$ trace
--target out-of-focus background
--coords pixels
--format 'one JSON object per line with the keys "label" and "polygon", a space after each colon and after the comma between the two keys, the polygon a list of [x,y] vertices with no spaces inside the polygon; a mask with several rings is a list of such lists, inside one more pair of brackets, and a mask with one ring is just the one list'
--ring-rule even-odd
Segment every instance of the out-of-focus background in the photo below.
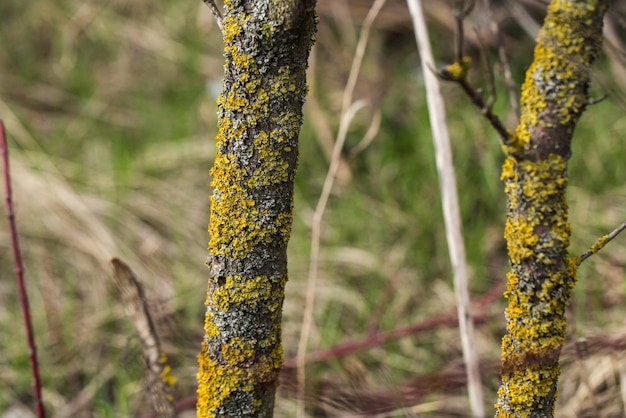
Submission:
{"label": "out-of-focus background", "polygon": [[[111,278],[110,258],[119,257],[131,266],[142,282],[178,384],[176,399],[189,402],[195,391],[196,358],[203,332],[210,183],[216,125],[216,98],[221,86],[221,35],[209,11],[202,2],[3,0],[0,4],[0,115],[8,129],[15,205],[44,387],[44,399],[50,417],[138,417],[151,412],[139,341]],[[375,410],[383,416],[468,416],[458,331],[448,319],[455,307],[419,58],[405,1],[389,0],[375,22],[353,98],[369,102],[351,124],[336,183],[323,222],[322,247],[312,333],[308,351],[312,354],[352,341],[365,341],[362,347],[307,366],[306,412],[313,417],[354,416]],[[487,405],[495,401],[500,340],[504,328],[502,288],[508,263],[502,234],[506,203],[499,178],[502,156],[497,135],[456,85],[444,84],[471,277],[471,295],[478,299],[476,332]],[[368,0],[319,0],[319,39],[312,53],[295,202],[295,220],[289,253],[290,275],[284,309],[283,340],[287,362],[295,356],[301,332],[308,271],[312,216],[328,166],[328,158],[339,124],[342,97],[363,20],[372,2]],[[624,64],[625,2],[619,0],[607,23],[605,53],[594,68],[592,96],[609,98],[588,108],[577,128],[569,173],[573,255],[579,254],[626,218],[626,77]],[[582,265],[568,316],[571,322],[557,412],[565,416],[624,417],[626,363],[623,359],[626,245],[621,237]],[[6,224],[0,225],[0,417],[32,416],[26,412],[33,402],[28,357]],[[501,24],[514,78],[519,86],[532,57],[533,37],[546,7],[539,0],[494,1],[493,13]],[[488,82],[481,58],[488,55],[496,77],[498,99],[494,108],[511,129],[515,124],[485,9],[473,13],[466,22],[466,52],[474,57],[471,83],[488,91]],[[441,66],[454,60],[454,1],[425,0],[435,55]],[[276,408],[276,417],[293,417],[296,403],[294,372],[286,369]],[[366,133],[380,114],[378,134],[368,139]],[[413,332],[381,333],[415,324]],[[383,335],[385,342],[372,345],[371,338]]]}

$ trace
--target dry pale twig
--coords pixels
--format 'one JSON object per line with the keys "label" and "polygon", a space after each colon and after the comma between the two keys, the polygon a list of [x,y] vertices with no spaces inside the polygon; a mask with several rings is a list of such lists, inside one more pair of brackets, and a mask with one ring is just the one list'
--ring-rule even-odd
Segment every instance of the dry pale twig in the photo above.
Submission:
{"label": "dry pale twig", "polygon": [[141,285],[130,268],[119,259],[115,258],[111,260],[114,270],[114,281],[121,294],[123,303],[138,333],[142,346],[144,358],[149,372],[148,384],[153,397],[155,409],[159,418],[172,418],[176,415],[173,403],[172,390],[175,380],[171,375],[165,354],[162,350],[159,338],[146,301],[143,289]]}
{"label": "dry pale twig", "polygon": [[408,1],[412,17],[417,42],[421,58],[423,74],[425,82],[430,120],[436,152],[436,161],[438,170],[446,230],[446,235],[453,272],[463,356],[465,361],[471,410],[474,417],[485,417],[478,359],[475,347],[468,286],[468,271],[462,233],[457,191],[451,147],[445,117],[445,110],[439,87],[438,79],[429,69],[433,61],[428,33],[423,13],[422,5],[419,0]]}
{"label": "dry pale twig", "polygon": [[223,25],[221,12],[219,10],[214,0],[203,0],[203,1],[208,7],[213,15],[220,30],[222,34],[224,33],[224,29]]}
{"label": "dry pale twig", "polygon": [[33,384],[35,407],[39,418],[45,418],[45,411],[42,398],[42,386],[39,371],[36,346],[30,312],[29,302],[24,279],[24,271],[15,221],[15,214],[12,200],[12,196],[8,150],[4,123],[0,118],[0,147],[2,155],[4,176],[5,196],[5,202],[9,227],[11,245],[13,252],[15,271],[25,327],[29,351],[29,358],[31,366],[31,371],[33,379]]}
{"label": "dry pale twig", "polygon": [[[318,91],[316,79],[314,75],[317,71],[317,48],[313,47],[309,59],[309,65],[308,72],[312,76],[307,76],[309,91],[307,95],[307,118],[316,132],[316,138],[325,157],[329,163],[332,157],[335,139],[335,136],[328,121],[318,98]],[[343,185],[349,184],[351,180],[352,176],[350,168],[345,158],[341,155],[337,172],[337,182]]]}
{"label": "dry pale twig", "polygon": [[369,127],[365,134],[361,140],[355,147],[351,149],[349,154],[351,157],[355,157],[366,149],[373,141],[377,135],[379,131],[382,117],[380,109],[375,109],[374,113]]}
{"label": "dry pale twig", "polygon": [[318,275],[321,231],[321,224],[326,207],[336,176],[343,147],[352,118],[362,108],[366,106],[366,102],[361,100],[352,104],[352,99],[373,22],[387,0],[376,0],[370,9],[364,21],[344,93],[342,103],[342,116],[330,163],[321,193],[313,217],[311,237],[311,255],[307,285],[307,290],[303,318],[302,331],[298,347],[297,355],[298,405],[297,417],[304,417],[304,405],[302,399],[304,400],[306,371],[305,364],[306,352],[312,326],[316,287]]}

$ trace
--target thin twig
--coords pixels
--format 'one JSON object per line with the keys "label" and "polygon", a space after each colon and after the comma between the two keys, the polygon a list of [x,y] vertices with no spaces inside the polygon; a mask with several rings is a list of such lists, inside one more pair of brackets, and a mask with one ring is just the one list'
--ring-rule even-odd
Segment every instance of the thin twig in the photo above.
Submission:
{"label": "thin twig", "polygon": [[[437,77],[428,69],[433,60],[428,33],[420,0],[408,1],[421,59],[432,133],[436,154],[436,164],[438,169],[446,235],[452,269],[462,349],[467,377],[470,407],[473,418],[481,418],[485,416],[482,385],[474,336],[468,285],[468,270],[463,237],[451,145],[445,118],[445,109]],[[460,80],[465,80],[467,68],[469,63],[462,59],[455,73]]]}
{"label": "thin twig", "polygon": [[[459,84],[470,99],[481,111],[494,128],[499,134],[504,144],[508,144],[512,140],[512,135],[492,109],[495,99],[485,102],[482,91],[474,89],[467,80],[467,76],[471,60],[463,55],[462,49],[463,45],[462,41],[463,35],[464,19],[471,11],[475,2],[471,0],[468,5],[463,8],[461,12],[456,11],[455,15],[457,26],[457,41],[456,62],[435,73],[440,79],[455,82]],[[494,83],[491,81],[490,89],[495,91],[495,87],[491,87]],[[427,67],[432,70],[431,64]]]}
{"label": "thin twig", "polygon": [[504,43],[504,37],[498,21],[496,19],[490,4],[489,0],[485,0],[485,6],[490,24],[490,28],[492,32],[496,37],[497,41],[499,58],[502,66],[506,86],[507,86],[511,108],[516,116],[519,121],[520,115],[520,110],[516,92],[516,85],[513,79],[510,63]]}
{"label": "thin twig", "polygon": [[623,231],[626,229],[626,221],[625,221],[607,235],[602,236],[590,249],[583,253],[580,257],[580,262],[584,261],[599,251],[608,243],[612,240]]}
{"label": "thin twig", "polygon": [[37,355],[33,329],[30,313],[29,303],[24,278],[24,271],[15,220],[15,214],[13,205],[8,152],[8,146],[4,123],[0,118],[0,146],[2,154],[5,189],[5,201],[10,234],[11,245],[13,252],[15,271],[27,338],[29,350],[29,357],[33,382],[35,406],[38,418],[45,418],[45,411],[42,398],[42,386],[39,371]]}
{"label": "thin twig", "polygon": [[363,137],[359,143],[355,147],[351,149],[349,153],[350,157],[355,157],[366,149],[373,141],[376,137],[379,131],[382,117],[381,111],[379,109],[375,109],[368,129]]}
{"label": "thin twig", "polygon": [[497,92],[494,72],[489,59],[489,54],[487,49],[485,45],[481,34],[477,27],[475,31],[480,49],[483,63],[483,67],[484,71],[487,75],[489,98],[486,103],[485,108],[491,109],[495,103],[497,99]]}
{"label": "thin twig", "polygon": [[594,105],[602,102],[608,98],[610,96],[607,94],[603,94],[602,96],[595,98],[590,98],[587,103],[588,106]]}
{"label": "thin twig", "polygon": [[304,399],[306,379],[306,355],[313,319],[313,312],[318,275],[321,232],[321,224],[326,207],[336,176],[339,165],[341,153],[352,119],[357,112],[367,104],[362,100],[352,103],[352,98],[368,41],[371,28],[376,17],[387,0],[376,0],[371,7],[363,22],[347,83],[343,93],[341,120],[330,163],[321,193],[313,216],[309,272],[307,283],[307,289],[303,317],[302,329],[297,352],[297,370],[298,392],[297,417],[304,417]]}
{"label": "thin twig", "polygon": [[463,47],[464,35],[464,27],[463,23],[464,19],[460,16],[455,16],[456,28],[456,43],[455,41],[456,58],[457,62],[461,62],[463,58],[463,53],[464,45]]}
{"label": "thin twig", "polygon": [[457,62],[461,62],[463,58],[464,43],[464,19],[470,14],[473,9],[475,5],[475,0],[461,0],[460,7],[454,11],[454,14],[457,26],[455,47],[456,51]]}
{"label": "thin twig", "polygon": [[474,89],[467,80],[467,72],[464,70],[457,74],[449,69],[454,68],[460,68],[466,66],[467,61],[455,63],[447,66],[439,72],[435,71],[429,66],[429,69],[435,73],[440,79],[457,83],[474,104],[482,113],[499,135],[505,145],[509,143],[512,138],[512,134],[504,125],[498,116],[493,111],[492,107],[484,100],[482,91]]}
{"label": "thin twig", "polygon": [[223,36],[224,30],[221,13],[218,8],[214,1],[215,0],[203,0],[203,2],[207,5],[214,17],[218,26]]}
{"label": "thin twig", "polygon": [[465,77],[461,78],[453,78],[449,72],[444,69],[437,73],[438,77],[446,81],[452,81],[458,83],[466,94],[474,104],[483,114],[500,136],[505,145],[509,143],[512,138],[512,134],[504,125],[498,116],[493,111],[491,107],[484,100],[482,92],[473,88],[469,83]]}

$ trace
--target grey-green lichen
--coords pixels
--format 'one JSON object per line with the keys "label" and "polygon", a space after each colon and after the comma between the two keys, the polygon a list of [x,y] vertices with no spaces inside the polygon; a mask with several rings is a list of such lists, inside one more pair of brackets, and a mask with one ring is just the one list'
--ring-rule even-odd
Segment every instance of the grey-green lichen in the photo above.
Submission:
{"label": "grey-green lichen", "polygon": [[534,59],[527,72],[521,99],[521,118],[512,140],[502,147],[507,155],[501,175],[508,198],[508,213],[505,231],[511,268],[505,295],[509,302],[506,310],[507,332],[502,341],[502,381],[496,406],[496,417],[553,417],[559,373],[559,357],[567,330],[565,315],[580,259],[568,257],[571,228],[569,224],[566,191],[568,181],[567,167],[573,130],[587,103],[590,66],[599,53],[602,39],[602,18],[608,6],[608,0],[555,0],[548,6],[548,13],[538,36]]}
{"label": "grey-green lichen", "polygon": [[205,336],[199,356],[197,417],[272,417],[274,396],[283,359],[280,332],[281,311],[287,277],[286,250],[292,225],[293,185],[298,156],[298,137],[302,121],[302,107],[306,93],[305,69],[313,40],[317,18],[313,9],[314,1],[261,0],[257,1],[225,0],[223,21],[225,62],[223,89],[218,99],[218,132],[216,140],[216,157],[211,173],[213,177],[211,202],[209,256],[210,275],[206,301]]}

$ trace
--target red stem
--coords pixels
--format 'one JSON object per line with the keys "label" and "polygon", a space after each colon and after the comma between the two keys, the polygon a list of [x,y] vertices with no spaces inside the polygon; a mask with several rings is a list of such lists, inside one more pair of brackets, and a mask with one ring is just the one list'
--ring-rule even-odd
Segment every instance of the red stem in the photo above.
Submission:
{"label": "red stem", "polygon": [[[356,351],[380,345],[389,341],[398,339],[409,335],[413,335],[424,331],[431,330],[443,327],[453,327],[458,325],[458,318],[456,314],[456,310],[451,310],[450,312],[436,317],[432,317],[423,321],[396,328],[389,331],[380,332],[325,349],[310,353],[306,359],[306,363],[311,363],[327,361],[339,357],[345,356]],[[472,302],[477,305],[485,305],[497,298],[502,294],[502,286],[495,286],[491,291]],[[489,317],[488,313],[482,312],[473,313],[473,321],[477,324],[486,321]],[[284,361],[284,369],[296,368],[296,358],[290,358]]]}
{"label": "red stem", "polygon": [[5,127],[3,122],[0,118],[0,147],[2,154],[5,189],[5,201],[10,234],[11,245],[13,252],[15,271],[17,281],[27,337],[29,350],[29,356],[33,381],[34,396],[36,409],[38,418],[45,418],[45,412],[42,400],[41,388],[41,382],[36,352],[36,347],[30,313],[29,303],[24,280],[24,272],[15,221],[15,215],[12,202],[12,196],[8,152],[8,146],[6,138]]}
{"label": "red stem", "polygon": [[[401,338],[410,335],[414,335],[424,331],[433,330],[442,327],[458,326],[458,319],[455,308],[448,312],[436,317],[432,317],[417,323],[411,324],[383,332],[376,333],[323,350],[310,353],[306,360],[307,363],[312,363],[326,361],[351,354],[352,352],[380,345],[388,341]],[[495,286],[487,293],[473,300],[472,304],[477,308],[490,305],[493,301],[501,296],[504,289],[504,282]],[[180,412],[194,407],[197,399],[195,394],[175,402],[175,411]],[[473,319],[475,324],[485,322],[491,316],[486,312],[474,312]],[[284,363],[283,372],[293,371],[296,366],[296,358],[289,358]],[[146,414],[140,418],[157,418],[156,414]]]}

